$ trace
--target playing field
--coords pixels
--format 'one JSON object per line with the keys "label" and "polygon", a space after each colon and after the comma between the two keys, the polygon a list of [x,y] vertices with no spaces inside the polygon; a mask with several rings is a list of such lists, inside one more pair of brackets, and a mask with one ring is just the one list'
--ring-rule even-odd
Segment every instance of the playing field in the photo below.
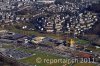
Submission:
{"label": "playing field", "polygon": [[[69,65],[74,66],[97,66],[95,64],[89,63],[81,63],[83,64],[79,63],[71,64],[65,63],[67,64],[63,63],[51,63],[47,62],[49,63],[44,63],[44,59],[65,59],[65,58],[55,55],[51,54],[47,52],[35,51],[34,51],[27,49],[21,48],[16,49],[18,50],[22,50],[29,53],[33,53],[33,56],[19,60],[20,61],[30,65],[41,66],[71,66]],[[39,58],[39,61],[42,61],[39,63],[37,62],[37,58]]]}
{"label": "playing field", "polygon": [[[36,52],[38,51],[34,52],[33,56],[23,59],[19,60],[22,62],[27,63],[32,65],[41,66],[63,66],[65,64],[61,63],[53,63],[45,62],[44,64],[44,59],[62,59],[62,57],[57,56],[46,53],[42,52]],[[39,63],[37,63],[37,58],[41,58],[41,62]],[[70,66],[67,64],[66,62],[67,66]]]}

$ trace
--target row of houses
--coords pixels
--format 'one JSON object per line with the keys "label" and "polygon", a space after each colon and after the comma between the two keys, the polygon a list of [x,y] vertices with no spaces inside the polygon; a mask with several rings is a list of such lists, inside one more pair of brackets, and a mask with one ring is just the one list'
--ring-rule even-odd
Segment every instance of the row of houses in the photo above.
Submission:
{"label": "row of houses", "polygon": [[[77,17],[75,13],[75,16],[74,13],[71,17],[71,14],[67,14],[67,15],[60,13],[62,14],[55,14],[51,16],[47,17],[41,17],[41,20],[39,17],[36,21],[35,26],[39,27],[40,32],[41,31],[44,31],[44,28],[46,32],[51,33],[62,33],[62,32],[66,33],[67,32],[76,34],[80,34],[86,30],[91,29],[94,24],[98,21],[98,18],[96,13],[88,12],[90,11],[86,11],[82,13],[78,13]],[[36,24],[37,22],[37,26]]]}

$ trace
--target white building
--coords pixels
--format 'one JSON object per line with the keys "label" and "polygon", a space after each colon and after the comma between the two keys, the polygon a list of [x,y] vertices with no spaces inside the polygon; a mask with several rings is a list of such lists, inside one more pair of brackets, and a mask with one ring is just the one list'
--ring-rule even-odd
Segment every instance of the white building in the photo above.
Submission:
{"label": "white building", "polygon": [[44,4],[54,3],[56,1],[54,0],[36,0],[37,3],[46,3]]}

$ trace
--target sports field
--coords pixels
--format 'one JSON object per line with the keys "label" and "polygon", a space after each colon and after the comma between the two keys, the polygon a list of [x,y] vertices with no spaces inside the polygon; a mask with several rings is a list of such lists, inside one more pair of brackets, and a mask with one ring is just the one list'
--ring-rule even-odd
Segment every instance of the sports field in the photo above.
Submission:
{"label": "sports field", "polygon": [[[27,63],[31,65],[42,66],[63,66],[65,64],[61,63],[55,63],[45,62],[47,61],[44,62],[45,59],[64,59],[62,57],[53,55],[47,53],[41,52],[35,51],[37,52],[34,52],[33,56],[23,59],[19,60],[22,62]],[[37,62],[37,58],[42,58],[38,61],[42,61],[39,63]],[[66,62],[67,66],[70,66],[67,64]]]}

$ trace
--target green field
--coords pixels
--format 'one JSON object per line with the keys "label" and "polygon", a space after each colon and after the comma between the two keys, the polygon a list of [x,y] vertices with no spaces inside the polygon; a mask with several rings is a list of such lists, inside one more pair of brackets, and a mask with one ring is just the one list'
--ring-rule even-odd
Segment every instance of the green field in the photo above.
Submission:
{"label": "green field", "polygon": [[95,46],[93,47],[89,47],[91,46],[87,47],[87,49],[92,51],[95,52],[100,52],[100,48],[95,48]]}
{"label": "green field", "polygon": [[[65,65],[62,63],[51,63],[53,64],[48,63],[44,63],[43,60],[46,59],[62,59],[62,57],[57,56],[46,53],[42,52],[39,52],[37,51],[33,53],[36,54],[32,56],[24,59],[19,60],[22,62],[27,63],[31,65],[42,66],[63,66]],[[65,66],[97,66],[95,64],[89,63],[79,63],[73,64],[71,65],[66,63],[66,65]],[[37,58],[41,58],[42,60],[42,62],[41,63],[37,63],[36,60]]]}
{"label": "green field", "polygon": [[[52,64],[48,63],[44,63],[44,59],[62,59],[62,57],[57,56],[50,54],[42,52],[39,52],[37,51],[33,53],[36,54],[32,56],[24,59],[22,59],[19,61],[33,65],[40,66],[63,66],[63,64],[61,63],[50,63]],[[41,63],[37,63],[36,60],[37,58],[41,58],[42,60],[42,62]],[[69,66],[68,63],[67,66]]]}
{"label": "green field", "polygon": [[[46,33],[39,33],[38,31],[34,31],[26,30],[18,29],[14,26],[16,26],[16,24],[12,26],[6,26],[6,28],[1,28],[0,26],[0,30],[4,30],[2,29],[8,30],[12,32],[18,33],[26,35],[34,35],[39,36],[50,37],[58,39],[60,39],[60,35],[59,34],[55,34],[51,33],[53,34],[48,33],[50,34]],[[25,24],[20,23],[19,25],[21,26]],[[18,24],[17,23],[17,25],[18,25]]]}
{"label": "green field", "polygon": [[95,64],[89,63],[78,63],[73,66],[97,66]]}
{"label": "green field", "polygon": [[33,49],[20,48],[22,47],[18,48],[15,50],[20,50],[28,53],[32,53],[33,55],[33,56],[19,60],[20,61],[28,64],[31,65],[44,66],[62,66],[64,64],[60,63],[56,63],[50,64],[51,63],[46,63],[40,62],[42,63],[37,63],[36,60],[37,58],[41,58],[42,60],[47,59],[63,59],[63,57],[58,56],[51,54],[47,52],[46,54],[46,52],[42,52],[37,50],[37,51],[32,50],[34,51],[31,50]]}
{"label": "green field", "polygon": [[18,33],[28,35],[33,35],[40,36],[49,37],[57,39],[61,39],[61,35],[57,34],[52,34],[54,33],[50,34],[52,33],[47,34],[49,33],[40,33],[36,31],[23,30],[17,29],[14,27],[13,27],[9,30],[16,33]]}
{"label": "green field", "polygon": [[86,40],[80,39],[77,38],[76,40],[75,38],[76,44],[82,44],[82,45],[86,44],[90,44],[90,42]]}
{"label": "green field", "polygon": [[[65,64],[61,63],[50,63],[52,64],[48,63],[44,63],[43,59],[44,60],[45,59],[65,59],[65,58],[58,56],[52,54],[39,51],[33,51],[29,49],[21,48],[17,48],[17,50],[21,50],[28,53],[33,53],[33,56],[19,60],[19,61],[30,65],[43,66],[63,66]],[[66,66],[97,66],[95,64],[89,63],[77,63],[70,65],[72,64],[67,64],[66,62]],[[36,62],[37,57],[38,58],[40,58],[43,60],[41,62],[39,63]]]}

